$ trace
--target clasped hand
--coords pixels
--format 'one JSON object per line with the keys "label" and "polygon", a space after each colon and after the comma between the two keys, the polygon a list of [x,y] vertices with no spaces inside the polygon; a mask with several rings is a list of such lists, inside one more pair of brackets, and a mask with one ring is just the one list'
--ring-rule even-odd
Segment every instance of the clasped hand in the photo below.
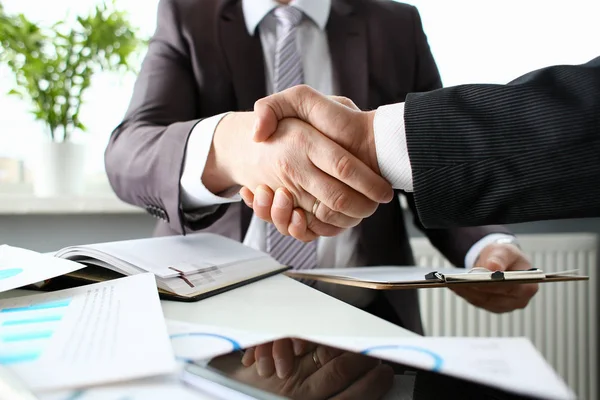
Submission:
{"label": "clasped hand", "polygon": [[[202,179],[206,186],[214,193],[236,186],[242,186],[258,193],[252,199],[259,214],[273,203],[274,207],[286,208],[292,205],[297,211],[287,219],[303,225],[305,231],[309,228],[312,236],[304,235],[301,240],[311,240],[316,236],[335,236],[344,229],[356,226],[365,218],[373,214],[380,203],[392,201],[393,191],[389,183],[378,174],[377,160],[373,141],[365,140],[366,127],[370,124],[363,113],[350,103],[346,105],[330,100],[340,107],[338,115],[332,115],[329,109],[321,117],[328,121],[322,128],[339,133],[339,137],[328,138],[319,128],[295,118],[286,118],[289,110],[276,110],[276,114],[270,114],[271,104],[258,102],[255,112],[232,113],[225,116],[218,125],[214,135],[212,147]],[[271,189],[286,188],[286,196],[272,196],[269,191],[256,190],[262,185]],[[259,132],[258,140],[254,140],[248,132]],[[319,113],[318,108],[312,107],[306,114]],[[301,210],[305,210],[311,214],[309,219]]]}
{"label": "clasped hand", "polygon": [[[259,218],[273,223],[282,234],[289,235],[303,241],[310,241],[319,236],[335,236],[343,229],[356,226],[365,218],[373,214],[379,204],[393,200],[393,188],[380,174],[372,129],[374,112],[361,112],[352,101],[344,97],[324,96],[307,86],[298,86],[257,101],[253,113],[234,113],[223,120],[217,130],[221,135],[215,135],[214,144],[218,154],[231,153],[230,157],[222,164],[228,166],[229,185],[236,184],[243,186],[240,192],[244,201],[251,207]],[[235,140],[241,137],[247,139],[247,126],[254,120],[254,140]],[[231,151],[232,143],[236,143],[238,150]]]}

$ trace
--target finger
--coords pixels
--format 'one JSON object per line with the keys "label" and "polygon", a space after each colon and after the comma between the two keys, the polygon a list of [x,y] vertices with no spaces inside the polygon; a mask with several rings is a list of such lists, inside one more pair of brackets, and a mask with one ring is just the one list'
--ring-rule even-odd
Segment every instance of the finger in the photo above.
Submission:
{"label": "finger", "polygon": [[275,372],[275,368],[273,359],[272,346],[272,342],[263,344],[256,346],[254,351],[255,355],[257,370],[259,376],[264,377],[268,377],[272,376]]}
{"label": "finger", "polygon": [[[291,341],[292,341],[294,354],[296,356],[300,356],[305,354],[312,349],[310,345],[315,345],[305,340],[301,339],[292,338]],[[317,346],[312,346],[315,347]]]}
{"label": "finger", "polygon": [[254,127],[253,138],[254,142],[263,142],[276,132],[279,120],[278,115],[272,107],[272,102],[261,99],[255,103],[254,112],[256,118]]}
{"label": "finger", "polygon": [[252,208],[254,199],[254,194],[246,187],[242,187],[239,193],[242,198],[244,202],[248,207]]}
{"label": "finger", "polygon": [[391,366],[384,364],[380,364],[368,372],[344,391],[331,398],[332,400],[353,399],[375,400],[383,397],[392,387],[394,380],[394,372]]}
{"label": "finger", "polygon": [[450,288],[452,291],[464,299],[469,303],[476,307],[487,309],[493,294],[486,292],[479,292],[469,288],[463,287],[455,286]]}
{"label": "finger", "polygon": [[[356,122],[355,117],[361,114],[337,102],[330,99],[306,85],[300,85],[274,94],[259,100],[254,105],[254,111],[257,119],[254,140],[261,141],[271,136],[285,117],[296,117],[313,126],[324,135],[342,135],[348,126],[354,126]],[[357,187],[355,189],[375,201],[382,203],[387,203],[393,199],[393,191],[388,182],[364,165],[359,172],[370,176],[370,180],[359,180],[354,183],[366,188],[370,186],[370,190],[365,191]]]}
{"label": "finger", "polygon": [[481,267],[485,268],[492,271],[504,271],[508,270],[521,258],[519,249],[515,245],[497,244],[492,244],[485,247],[481,253],[477,263]]}
{"label": "finger", "polygon": [[315,198],[320,199],[315,216],[321,221],[339,228],[348,228],[356,226],[364,217],[372,215],[378,206],[378,203],[371,201],[362,195],[322,170],[312,165],[308,165],[301,178],[300,176],[298,182],[301,189],[294,195],[298,202],[298,206],[311,214],[315,204]]}
{"label": "finger", "polygon": [[250,347],[244,351],[244,354],[241,361],[244,366],[247,367],[251,366],[255,361],[255,356],[254,351],[255,351],[254,347]]}
{"label": "finger", "polygon": [[318,236],[312,231],[307,227],[307,220],[306,213],[301,209],[295,209],[292,214],[292,218],[290,223],[288,227],[288,231],[292,237],[293,237],[304,242],[309,242],[316,239]]}
{"label": "finger", "polygon": [[466,288],[453,288],[452,290],[471,304],[477,307],[482,308],[488,311],[496,313],[502,313],[509,312],[526,307],[532,296],[510,296],[502,295]]}
{"label": "finger", "polygon": [[256,118],[254,141],[260,141],[264,140],[274,133],[278,124],[282,119],[292,117],[300,119],[314,126],[322,132],[339,129],[348,123],[345,119],[332,118],[333,115],[343,115],[346,106],[323,95],[307,85],[298,85],[292,88],[284,90],[259,100],[254,105],[254,111]]}
{"label": "finger", "polygon": [[307,229],[312,232],[319,236],[323,236],[328,237],[335,236],[342,232],[344,229],[337,227],[327,223],[321,221],[317,218],[311,213],[305,212],[302,209],[302,214],[304,215],[307,222]]}
{"label": "finger", "polygon": [[[386,203],[392,200],[393,196],[393,191],[390,184],[383,178],[377,174],[363,162],[346,150],[331,140],[321,135],[313,133],[308,151],[309,158],[316,167],[364,196],[363,204],[366,200],[377,203]],[[325,203],[336,212],[340,210],[333,204]],[[368,216],[359,215],[347,214],[356,217],[364,217]],[[314,196],[323,201],[324,199],[318,196]]]}
{"label": "finger", "polygon": [[293,201],[292,196],[286,188],[278,188],[275,193],[273,204],[270,214],[273,223],[281,234],[285,235],[289,235],[288,228],[291,222],[293,210]]}
{"label": "finger", "polygon": [[[300,85],[299,90],[290,90],[279,92],[256,101],[254,105],[254,114],[256,118],[254,129],[253,141],[261,142],[267,139],[276,131],[279,121],[287,117],[297,117],[309,123],[307,118],[309,113],[304,108],[308,95],[314,96],[317,92],[306,85]],[[312,102],[314,103],[317,97],[315,96]],[[328,100],[332,103],[336,102]]]}
{"label": "finger", "polygon": [[354,110],[360,111],[359,107],[350,99],[346,97],[343,96],[339,96],[331,95],[327,97],[341,104]]}
{"label": "finger", "polygon": [[[379,364],[379,360],[365,356],[348,352],[344,352],[322,366],[317,373],[313,374],[306,379],[302,388],[306,395],[298,398],[327,398],[344,390],[360,377],[375,367]],[[327,382],[326,386],[323,382]]]}
{"label": "finger", "polygon": [[292,341],[289,339],[281,339],[273,342],[272,349],[274,364],[277,376],[281,379],[286,378],[292,373],[295,361],[295,357],[293,345]]}
{"label": "finger", "polygon": [[261,219],[268,222],[272,222],[271,215],[271,209],[273,204],[274,194],[272,190],[268,186],[260,185],[256,187],[254,194],[254,200],[252,206],[255,215]]}

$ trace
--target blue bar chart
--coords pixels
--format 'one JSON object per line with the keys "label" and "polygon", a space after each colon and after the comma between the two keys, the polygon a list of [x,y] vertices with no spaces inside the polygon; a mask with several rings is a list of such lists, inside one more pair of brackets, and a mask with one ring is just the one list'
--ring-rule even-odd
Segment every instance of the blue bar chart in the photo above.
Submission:
{"label": "blue bar chart", "polygon": [[0,280],[5,279],[11,278],[20,274],[24,271],[23,270],[22,268],[11,268],[7,269],[0,269]]}
{"label": "blue bar chart", "polygon": [[56,300],[0,309],[0,364],[7,365],[36,361],[42,354],[47,343],[54,334],[71,302],[71,298]]}

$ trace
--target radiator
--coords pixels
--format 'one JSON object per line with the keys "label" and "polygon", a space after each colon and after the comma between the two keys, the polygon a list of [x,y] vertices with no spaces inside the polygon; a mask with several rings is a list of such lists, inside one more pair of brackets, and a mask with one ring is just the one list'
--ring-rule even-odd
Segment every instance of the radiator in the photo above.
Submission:
{"label": "radiator", "polygon": [[[535,267],[548,271],[578,269],[580,274],[590,276],[590,281],[541,284],[537,294],[525,309],[503,314],[495,314],[474,307],[447,289],[423,289],[419,291],[423,321],[426,334],[430,336],[524,336],[529,338],[548,361],[582,400],[598,399],[598,298],[598,237],[593,234],[578,234],[519,235],[522,246]],[[438,267],[450,265],[425,238],[414,238],[411,240],[418,265]]]}

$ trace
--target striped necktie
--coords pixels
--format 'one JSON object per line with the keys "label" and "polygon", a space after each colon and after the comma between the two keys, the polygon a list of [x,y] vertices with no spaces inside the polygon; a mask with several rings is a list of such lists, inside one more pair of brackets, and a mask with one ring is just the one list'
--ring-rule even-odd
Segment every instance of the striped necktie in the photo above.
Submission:
{"label": "striped necktie", "polygon": [[[273,86],[274,92],[278,92],[294,86],[304,82],[302,62],[297,43],[297,28],[303,17],[303,12],[292,6],[280,6],[274,10],[274,14],[277,19],[277,39],[275,56]],[[313,269],[316,265],[316,240],[309,243],[304,243],[291,237],[280,234],[273,224],[269,224],[267,235],[267,250],[277,261],[294,269]]]}

